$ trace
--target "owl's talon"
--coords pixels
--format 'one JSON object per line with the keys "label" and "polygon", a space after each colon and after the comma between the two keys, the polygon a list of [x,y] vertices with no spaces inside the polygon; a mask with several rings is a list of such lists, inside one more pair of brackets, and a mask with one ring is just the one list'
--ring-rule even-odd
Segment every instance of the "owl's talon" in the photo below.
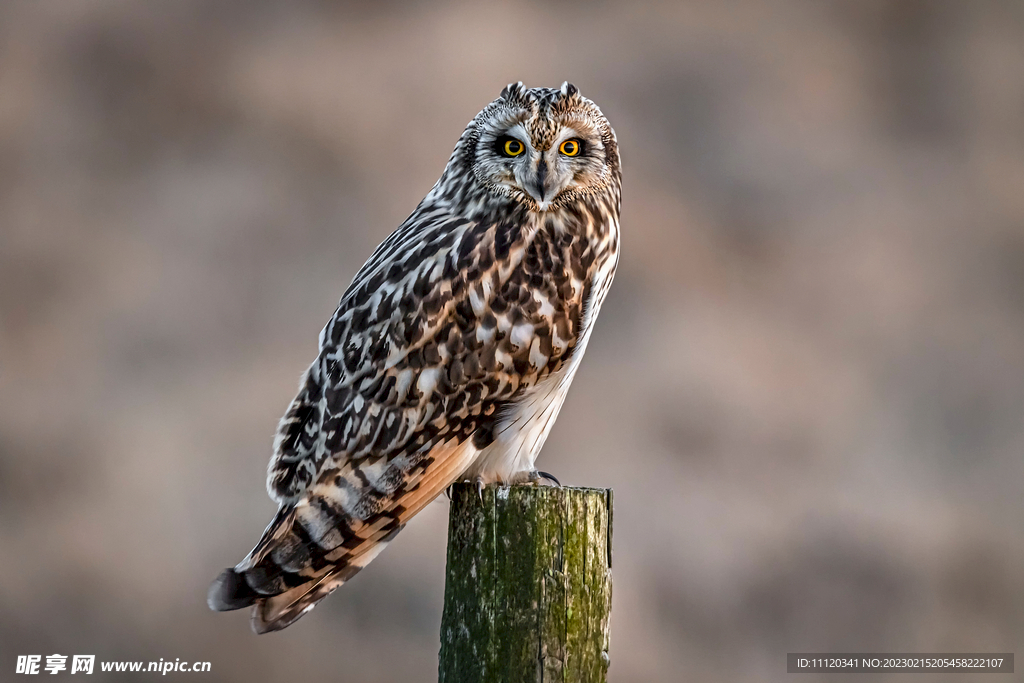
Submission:
{"label": "owl's talon", "polygon": [[475,480],[478,495],[481,502],[483,502],[483,490],[485,486],[485,482],[482,476],[478,475]]}
{"label": "owl's talon", "polygon": [[553,483],[555,487],[561,487],[560,481],[553,475],[544,471],[534,470],[529,473],[529,477],[528,479],[530,483],[537,484],[542,480],[547,480]]}
{"label": "owl's talon", "polygon": [[538,471],[539,478],[547,479],[548,480],[554,482],[555,486],[560,487],[562,486],[559,480],[553,475],[547,472],[542,471]]}

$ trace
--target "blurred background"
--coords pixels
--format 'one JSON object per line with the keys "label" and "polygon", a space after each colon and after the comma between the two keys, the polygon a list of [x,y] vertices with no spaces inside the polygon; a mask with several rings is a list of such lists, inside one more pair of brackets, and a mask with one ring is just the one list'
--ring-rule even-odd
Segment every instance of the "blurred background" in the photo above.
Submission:
{"label": "blurred background", "polygon": [[1024,4],[1010,1],[690,2],[431,2],[15,0],[0,5],[0,667],[8,679],[17,654],[94,653],[99,660],[210,660],[209,681],[435,681],[443,587],[447,501],[431,504],[372,566],[294,627],[266,637],[250,633],[247,613],[211,614],[204,603],[208,582],[247,553],[275,510],[263,487],[274,429],[316,351],[317,335],[361,263],[432,187],[466,123],[510,81],[557,87],[567,78],[601,106],[617,130],[624,161],[622,261],[585,361],[540,462],[565,483],[616,489],[611,681],[785,681],[786,651],[1024,651],[1024,133]]}

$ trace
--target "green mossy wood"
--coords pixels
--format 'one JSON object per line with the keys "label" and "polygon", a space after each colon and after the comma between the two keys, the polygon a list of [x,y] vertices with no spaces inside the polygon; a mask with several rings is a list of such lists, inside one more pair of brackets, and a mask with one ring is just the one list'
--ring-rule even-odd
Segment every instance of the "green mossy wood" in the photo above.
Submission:
{"label": "green mossy wood", "polygon": [[601,489],[525,486],[484,488],[482,501],[474,485],[461,483],[452,488],[444,610],[441,628],[439,679],[441,683],[556,682],[601,683],[607,679],[611,594],[611,561],[612,491]]}

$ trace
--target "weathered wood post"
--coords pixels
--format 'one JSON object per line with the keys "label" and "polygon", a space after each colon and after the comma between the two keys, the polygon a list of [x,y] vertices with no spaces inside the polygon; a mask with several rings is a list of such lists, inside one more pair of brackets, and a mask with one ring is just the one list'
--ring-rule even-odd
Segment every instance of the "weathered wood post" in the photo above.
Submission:
{"label": "weathered wood post", "polygon": [[609,618],[611,599],[612,490],[534,486],[486,487],[481,499],[474,484],[458,484],[452,489],[439,670],[440,683],[606,682],[609,659]]}

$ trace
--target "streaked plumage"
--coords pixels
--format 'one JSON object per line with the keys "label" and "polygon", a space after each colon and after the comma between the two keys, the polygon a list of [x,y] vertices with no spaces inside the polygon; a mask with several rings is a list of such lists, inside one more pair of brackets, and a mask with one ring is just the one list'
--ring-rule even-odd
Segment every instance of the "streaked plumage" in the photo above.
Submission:
{"label": "streaked plumage", "polygon": [[280,423],[268,474],[268,491],[281,507],[252,553],[210,586],[210,608],[223,611],[253,605],[253,627],[258,633],[286,627],[371,561],[415,513],[458,479],[508,483],[532,479],[535,459],[558,413],[614,274],[617,259],[620,173],[616,136],[598,108],[572,87],[526,89],[521,83],[510,85],[467,125],[440,179],[407,220],[379,246],[354,279],[320,337],[320,353],[303,378],[299,392]]}

